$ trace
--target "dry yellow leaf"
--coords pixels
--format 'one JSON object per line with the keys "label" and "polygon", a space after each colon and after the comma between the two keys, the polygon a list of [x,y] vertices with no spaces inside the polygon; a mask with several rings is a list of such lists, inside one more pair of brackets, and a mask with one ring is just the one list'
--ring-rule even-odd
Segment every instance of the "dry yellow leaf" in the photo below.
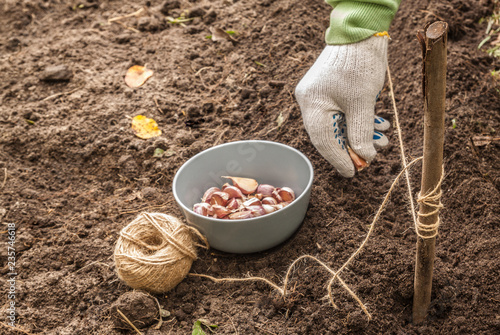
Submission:
{"label": "dry yellow leaf", "polygon": [[153,71],[145,68],[145,67],[137,65],[134,65],[128,69],[126,74],[125,77],[125,82],[128,86],[132,88],[136,88],[141,86],[153,75]]}
{"label": "dry yellow leaf", "polygon": [[162,133],[154,119],[150,119],[143,115],[136,115],[132,120],[132,124],[131,126],[136,136],[143,139],[148,139],[154,137],[160,136]]}

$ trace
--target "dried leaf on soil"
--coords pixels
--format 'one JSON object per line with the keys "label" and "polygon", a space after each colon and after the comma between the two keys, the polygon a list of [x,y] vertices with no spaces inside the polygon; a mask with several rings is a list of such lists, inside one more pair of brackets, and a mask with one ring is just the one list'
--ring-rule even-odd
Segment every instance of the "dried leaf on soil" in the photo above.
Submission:
{"label": "dried leaf on soil", "polygon": [[486,136],[474,136],[472,139],[475,146],[477,147],[489,145],[492,141],[496,141],[500,140],[500,137]]}
{"label": "dried leaf on soil", "polygon": [[[210,27],[211,34],[212,32],[211,38],[214,42],[222,40],[226,40],[235,42],[236,40],[232,37],[230,33],[223,30],[223,29],[215,27]],[[235,32],[230,31],[233,33]]]}
{"label": "dried leaf on soil", "polygon": [[284,119],[283,114],[281,111],[280,113],[276,120],[277,124],[278,129],[280,127],[281,127],[284,122]]}
{"label": "dried leaf on soil", "polygon": [[153,75],[153,71],[145,68],[145,67],[137,65],[134,65],[128,69],[126,74],[125,77],[125,82],[128,86],[132,88],[136,88],[141,86]]}
{"label": "dried leaf on soil", "polygon": [[160,136],[162,133],[157,124],[155,120],[148,118],[143,115],[138,115],[133,118],[131,126],[136,136],[143,139],[147,139],[155,137]]}

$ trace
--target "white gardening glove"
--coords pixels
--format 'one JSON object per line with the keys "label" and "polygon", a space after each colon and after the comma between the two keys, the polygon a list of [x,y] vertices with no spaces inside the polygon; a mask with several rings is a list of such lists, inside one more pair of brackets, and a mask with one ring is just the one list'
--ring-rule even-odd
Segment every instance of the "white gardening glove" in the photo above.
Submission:
{"label": "white gardening glove", "polygon": [[304,124],[313,144],[322,156],[330,162],[339,172],[343,177],[354,177],[355,169],[347,150],[347,144],[360,156],[370,163],[376,155],[376,148],[385,146],[388,142],[387,138],[380,132],[389,129],[389,122],[379,117],[375,117],[374,110],[377,97],[384,84],[387,61],[387,53],[388,37],[375,36],[353,44],[326,46],[316,61],[299,83],[294,93],[301,109]]}

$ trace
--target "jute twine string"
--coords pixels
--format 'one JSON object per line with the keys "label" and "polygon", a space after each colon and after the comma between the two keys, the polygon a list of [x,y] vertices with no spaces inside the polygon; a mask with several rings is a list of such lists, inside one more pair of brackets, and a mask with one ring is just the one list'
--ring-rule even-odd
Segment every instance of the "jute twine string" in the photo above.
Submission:
{"label": "jute twine string", "polygon": [[287,270],[284,282],[282,287],[265,278],[259,277],[237,278],[216,278],[208,275],[191,273],[188,275],[193,276],[206,278],[218,283],[223,282],[232,282],[261,281],[266,283],[278,291],[282,296],[286,296],[288,283],[291,276],[291,272],[298,262],[307,259],[313,260],[320,264],[324,268],[332,275],[327,288],[328,298],[334,308],[338,308],[333,299],[332,286],[335,280],[339,280],[341,285],[360,306],[363,311],[371,321],[372,317],[365,305],[360,299],[339,276],[340,272],[345,269],[350,262],[359,254],[372,234],[376,223],[386,205],[395,186],[405,171],[422,159],[421,157],[415,159],[406,166],[405,169],[400,172],[393,182],[374,218],[367,234],[364,240],[360,246],[342,266],[338,271],[335,271],[326,264],[314,256],[308,255],[304,255],[294,260]]}
{"label": "jute twine string", "polygon": [[[179,219],[169,215],[160,213],[142,213],[122,230],[115,247],[114,255],[118,276],[131,287],[137,289],[143,289],[150,292],[159,293],[167,292],[183,280],[189,271],[193,262],[197,258],[196,247],[208,247],[207,239],[195,229],[182,223]],[[197,240],[203,241],[204,245],[197,243]]]}
{"label": "jute twine string", "polygon": [[[432,212],[425,214],[419,211],[416,216],[416,212],[413,197],[411,191],[412,189],[408,170],[405,169],[405,174],[407,185],[407,187],[413,220],[416,233],[421,238],[426,239],[435,238],[438,234],[438,230],[440,223],[440,219],[438,215],[435,223],[424,224],[420,221],[420,217],[426,217],[437,214],[443,206],[440,200],[442,194],[441,187],[444,177],[444,165],[442,169],[441,177],[434,190],[423,196],[421,196],[419,192],[417,199],[417,203],[426,205],[435,209]],[[399,114],[395,100],[392,80],[389,66],[387,66],[388,79],[393,107],[395,114],[395,120],[398,136],[402,162],[404,169],[407,166],[406,161],[405,149],[402,137],[402,133],[399,120]]]}
{"label": "jute twine string", "polygon": [[[291,273],[296,264],[301,261],[308,258],[313,260],[317,262],[322,266],[329,272],[334,275],[337,274],[330,267],[318,259],[312,256],[308,255],[303,255],[296,259],[289,267],[287,271],[283,286],[281,287],[266,278],[260,277],[234,278],[216,278],[208,275],[191,273],[188,275],[192,276],[206,278],[218,283],[223,282],[232,282],[261,281],[269,285],[275,289],[283,296],[287,296],[287,285],[291,275]],[[342,285],[349,293],[360,305],[367,315],[371,318],[371,316],[368,312],[366,308],[361,301],[356,295],[340,277],[338,278]],[[331,292],[329,292],[330,301],[335,309],[339,307],[334,303]]]}

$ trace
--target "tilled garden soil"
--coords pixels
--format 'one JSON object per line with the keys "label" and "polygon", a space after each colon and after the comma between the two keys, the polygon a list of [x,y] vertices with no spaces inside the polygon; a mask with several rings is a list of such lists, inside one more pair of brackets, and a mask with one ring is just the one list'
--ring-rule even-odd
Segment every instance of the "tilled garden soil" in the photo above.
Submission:
{"label": "tilled garden soil", "polygon": [[[499,61],[478,48],[488,26],[478,20],[493,13],[493,1],[403,1],[390,30],[389,61],[407,154],[412,158],[422,156],[423,114],[421,51],[415,35],[428,23],[444,19],[449,25],[447,99],[442,224],[439,230],[431,306],[426,322],[418,326],[411,322],[416,238],[404,183],[398,184],[365,249],[341,276],[365,304],[372,316],[371,322],[343,287],[334,284],[334,298],[339,308],[335,310],[325,298],[329,275],[318,264],[305,260],[293,271],[292,292],[284,301],[274,289],[262,283],[214,283],[207,279],[188,277],[171,292],[154,296],[166,312],[159,330],[155,318],[159,306],[137,294],[125,299],[132,290],[117,278],[112,255],[120,230],[143,211],[167,213],[182,217],[171,192],[172,182],[177,169],[193,155],[215,145],[238,140],[259,139],[282,142],[303,152],[313,163],[315,175],[309,209],[301,228],[284,244],[262,253],[237,255],[202,249],[190,272],[219,277],[263,276],[281,285],[288,266],[300,255],[313,255],[337,270],[360,245],[386,192],[401,169],[400,151],[394,126],[387,133],[391,143],[381,151],[371,166],[351,179],[342,178],[314,149],[303,126],[301,115],[293,94],[294,88],[324,47],[323,39],[331,8],[321,0],[219,0],[141,1],[3,0],[0,5],[0,183],[1,256],[1,334],[136,334],[118,321],[116,305],[132,319],[148,313],[140,325],[143,334],[190,334],[195,321],[202,318],[218,326],[214,334],[498,334],[500,330],[499,259],[500,168],[499,141],[475,142],[476,136],[498,137],[500,108],[498,86],[490,72],[499,68]],[[147,140],[136,137],[131,129],[131,117],[141,114],[156,120],[163,135]],[[124,84],[124,74],[131,65],[147,65],[155,74],[141,87],[133,90]],[[377,103],[377,114],[394,121],[388,85]],[[8,227],[15,227],[15,277],[8,264]],[[211,27],[236,31],[235,41],[208,39]],[[420,186],[420,164],[411,171],[415,195]],[[10,303],[15,302],[16,330],[9,327]],[[110,22],[112,18],[131,14],[145,8],[137,15]],[[138,298],[147,308],[132,309]],[[163,157],[153,157],[156,148],[164,150]],[[182,16],[193,20],[168,22]],[[277,128],[278,116],[285,121]],[[54,74],[46,70],[58,65]]]}

